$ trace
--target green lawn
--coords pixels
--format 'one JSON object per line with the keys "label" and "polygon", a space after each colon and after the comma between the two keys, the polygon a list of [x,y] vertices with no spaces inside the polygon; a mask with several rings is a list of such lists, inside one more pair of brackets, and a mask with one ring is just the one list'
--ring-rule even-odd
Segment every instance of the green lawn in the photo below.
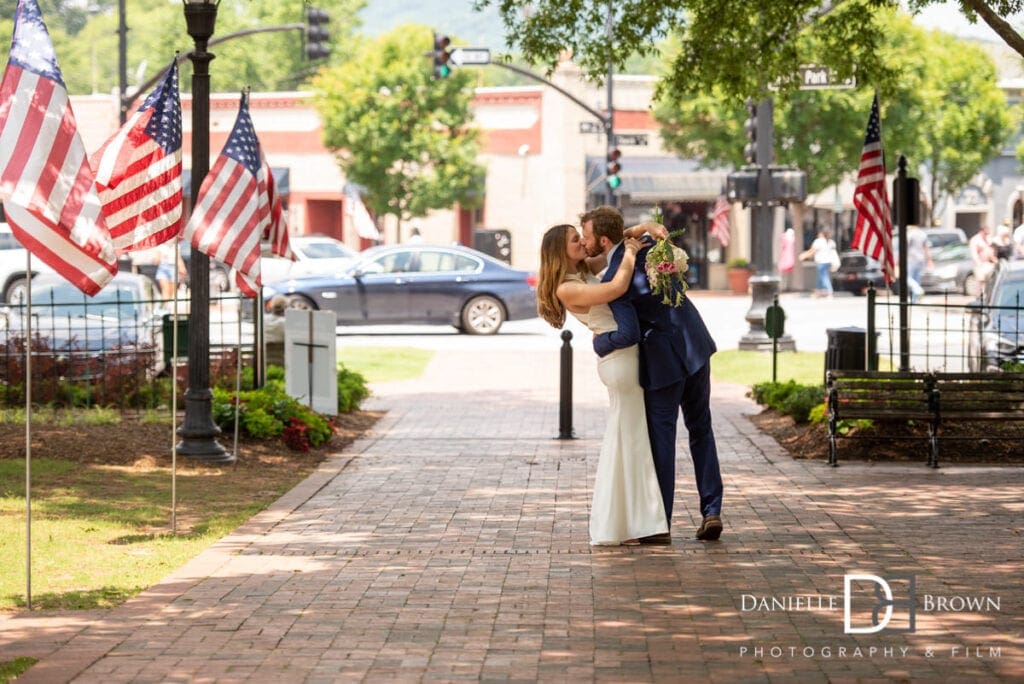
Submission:
{"label": "green lawn", "polygon": [[[309,471],[251,472],[242,467],[214,468],[178,467],[178,532],[175,536],[170,530],[170,469],[96,465],[34,458],[32,462],[32,581],[33,607],[48,609],[89,609],[115,606],[153,584],[248,519],[301,480]],[[0,565],[0,610],[25,606],[25,459],[4,459],[0,461]]]}
{"label": "green lawn", "polygon": [[[772,355],[770,351],[766,352],[731,350],[721,350],[712,357],[711,368],[712,376],[715,381],[751,386],[761,382],[770,382],[772,378]],[[793,379],[799,384],[819,385],[824,383],[824,352],[779,352],[777,358],[777,381],[783,382]]]}
{"label": "green lawn", "polygon": [[337,354],[338,361],[344,364],[348,369],[361,373],[367,381],[372,383],[385,382],[415,378],[420,376],[433,356],[434,352],[420,349],[400,347],[339,347]]}

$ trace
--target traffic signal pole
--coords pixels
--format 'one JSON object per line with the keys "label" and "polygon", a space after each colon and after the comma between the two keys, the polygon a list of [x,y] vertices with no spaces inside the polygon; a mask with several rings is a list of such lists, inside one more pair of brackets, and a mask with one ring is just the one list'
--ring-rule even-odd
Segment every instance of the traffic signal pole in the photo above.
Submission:
{"label": "traffic signal pole", "polygon": [[[606,204],[613,207],[617,205],[615,188],[618,181],[618,172],[620,168],[618,160],[620,156],[615,144],[614,127],[613,86],[614,66],[612,55],[609,54],[607,65],[607,110],[604,123],[607,145],[607,157],[605,192]],[[606,43],[610,51],[613,45],[614,23],[611,1],[609,2],[606,23]]]}
{"label": "traffic signal pole", "polygon": [[755,108],[748,107],[752,117],[756,119],[756,129],[747,133],[755,138],[751,142],[753,155],[748,154],[757,169],[757,197],[751,204],[751,252],[756,272],[751,278],[752,304],[745,317],[750,329],[739,341],[739,350],[770,350],[774,345],[783,350],[795,350],[795,342],[789,334],[773,340],[766,331],[765,322],[768,308],[777,298],[780,287],[780,278],[776,271],[773,255],[775,199],[772,187],[772,166],[774,162],[774,149],[773,100],[769,96],[757,103]]}

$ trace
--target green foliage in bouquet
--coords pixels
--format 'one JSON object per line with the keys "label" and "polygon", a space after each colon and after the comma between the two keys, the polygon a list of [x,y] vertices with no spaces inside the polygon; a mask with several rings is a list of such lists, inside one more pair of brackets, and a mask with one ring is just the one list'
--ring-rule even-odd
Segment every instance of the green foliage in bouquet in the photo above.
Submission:
{"label": "green foliage in bouquet", "polygon": [[682,234],[683,231],[676,231],[669,234],[668,238],[657,240],[646,256],[645,269],[652,292],[662,296],[662,302],[667,305],[676,307],[682,304],[687,287],[688,255],[684,250],[671,242],[671,238]]}

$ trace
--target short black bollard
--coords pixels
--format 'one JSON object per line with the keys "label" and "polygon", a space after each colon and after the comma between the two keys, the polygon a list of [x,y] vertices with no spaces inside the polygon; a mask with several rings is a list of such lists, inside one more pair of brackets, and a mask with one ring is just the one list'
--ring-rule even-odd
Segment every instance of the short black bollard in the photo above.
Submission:
{"label": "short black bollard", "polygon": [[573,354],[571,345],[572,331],[565,330],[560,334],[563,341],[560,359],[560,395],[559,434],[557,439],[576,439],[572,425],[572,388]]}

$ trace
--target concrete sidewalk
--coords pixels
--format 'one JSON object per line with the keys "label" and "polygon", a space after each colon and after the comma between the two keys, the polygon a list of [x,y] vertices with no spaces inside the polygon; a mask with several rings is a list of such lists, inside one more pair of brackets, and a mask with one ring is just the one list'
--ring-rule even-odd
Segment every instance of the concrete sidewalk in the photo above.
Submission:
{"label": "concrete sidewalk", "polygon": [[[713,407],[726,490],[723,540],[712,544],[691,540],[699,515],[685,441],[681,443],[672,547],[589,547],[588,506],[607,400],[589,353],[575,353],[575,440],[557,440],[558,352],[438,353],[421,380],[379,386],[371,406],[389,411],[371,434],[331,460],[277,503],[153,588],[113,611],[82,616],[26,616],[0,621],[0,661],[19,655],[43,657],[19,682],[89,682],[429,680],[810,681],[875,679],[988,681],[1024,679],[1024,599],[1022,537],[1024,468],[845,464],[840,469],[793,459],[744,417],[758,410],[736,386],[715,385]],[[910,591],[898,574],[915,576],[914,633],[845,634],[843,608],[845,572],[886,577],[898,601]],[[852,628],[869,628],[874,584],[852,583]],[[896,604],[889,627],[907,627],[910,609]]]}

